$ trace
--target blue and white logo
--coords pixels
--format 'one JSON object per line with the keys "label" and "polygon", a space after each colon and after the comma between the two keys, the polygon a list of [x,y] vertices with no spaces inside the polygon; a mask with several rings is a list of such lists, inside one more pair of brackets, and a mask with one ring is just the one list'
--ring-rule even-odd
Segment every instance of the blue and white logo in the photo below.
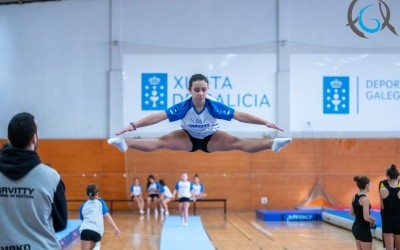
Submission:
{"label": "blue and white logo", "polygon": [[[348,9],[347,18],[349,23],[345,26],[349,26],[355,34],[362,38],[368,38],[364,32],[371,34],[376,33],[382,31],[387,27],[392,33],[398,36],[397,32],[394,27],[390,22],[391,14],[389,6],[382,0],[375,0],[376,4],[369,4],[359,8],[358,13],[355,6],[359,0],[352,0]],[[356,17],[353,12],[356,12]]]}
{"label": "blue and white logo", "polygon": [[142,110],[163,110],[167,109],[167,97],[168,99],[167,91],[168,77],[167,73],[142,73]]}
{"label": "blue and white logo", "polygon": [[325,76],[327,77],[323,77],[323,114],[349,114],[349,103],[350,105],[349,98],[349,77],[331,77]]}

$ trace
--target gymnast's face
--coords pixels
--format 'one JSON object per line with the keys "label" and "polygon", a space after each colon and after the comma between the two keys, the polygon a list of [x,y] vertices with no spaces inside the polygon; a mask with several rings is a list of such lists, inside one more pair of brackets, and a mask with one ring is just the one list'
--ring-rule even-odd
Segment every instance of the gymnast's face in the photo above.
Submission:
{"label": "gymnast's face", "polygon": [[187,181],[188,177],[189,176],[185,173],[182,173],[181,176],[181,180],[183,181]]}
{"label": "gymnast's face", "polygon": [[190,90],[189,90],[191,94],[193,102],[196,104],[204,104],[205,100],[208,90],[208,85],[206,81],[202,80],[198,80],[193,82]]}

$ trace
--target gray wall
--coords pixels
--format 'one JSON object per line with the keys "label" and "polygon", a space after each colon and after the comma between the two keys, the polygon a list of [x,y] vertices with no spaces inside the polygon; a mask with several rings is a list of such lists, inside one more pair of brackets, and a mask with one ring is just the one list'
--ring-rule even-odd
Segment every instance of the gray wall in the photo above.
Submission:
{"label": "gray wall", "polygon": [[[289,58],[291,53],[310,53],[366,51],[372,52],[396,48],[397,52],[400,46],[400,39],[387,30],[372,39],[358,39],[346,25],[349,0],[217,0],[196,1],[192,0],[65,0],[58,2],[0,6],[0,114],[0,138],[5,138],[9,119],[17,112],[26,111],[36,114],[42,138],[106,138],[116,129],[122,127],[121,96],[121,57],[124,53],[139,52],[147,53],[221,51],[242,51],[254,47],[278,53],[278,100],[279,104],[278,123],[286,128],[290,122],[289,101],[286,97],[289,90]],[[391,23],[400,30],[400,14],[395,11],[400,9],[400,1],[386,0],[392,10]]]}
{"label": "gray wall", "polygon": [[8,122],[15,113],[25,111],[31,112],[36,116],[39,127],[39,136],[47,138],[96,138],[105,137],[108,120],[108,73],[110,66],[110,14],[108,1],[82,0],[80,1],[61,1],[61,2],[0,6],[0,102],[1,110],[0,137],[5,139]]}

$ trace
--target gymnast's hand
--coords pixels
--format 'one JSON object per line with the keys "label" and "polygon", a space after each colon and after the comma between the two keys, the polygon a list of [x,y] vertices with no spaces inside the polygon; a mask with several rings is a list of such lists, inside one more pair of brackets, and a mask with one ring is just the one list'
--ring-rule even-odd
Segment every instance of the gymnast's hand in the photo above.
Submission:
{"label": "gymnast's hand", "polygon": [[115,133],[115,135],[119,136],[120,135],[126,132],[134,131],[135,130],[133,126],[133,125],[130,124],[130,125],[123,129]]}
{"label": "gymnast's hand", "polygon": [[376,218],[371,217],[372,222],[371,220],[370,225],[374,227],[376,223],[374,222],[376,222],[375,219]]}
{"label": "gymnast's hand", "polygon": [[120,236],[120,230],[117,228],[115,228],[114,231],[114,237],[119,238]]}
{"label": "gymnast's hand", "polygon": [[280,128],[275,124],[267,121],[265,124],[268,128],[271,128],[276,129],[280,131],[284,131],[284,130]]}

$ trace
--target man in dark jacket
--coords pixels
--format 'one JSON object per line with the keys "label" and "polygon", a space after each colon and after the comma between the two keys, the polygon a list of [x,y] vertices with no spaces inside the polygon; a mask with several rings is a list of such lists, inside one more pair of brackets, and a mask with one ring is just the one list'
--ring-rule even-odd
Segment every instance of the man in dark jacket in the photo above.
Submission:
{"label": "man in dark jacket", "polygon": [[65,195],[65,187],[57,171],[42,163],[36,151],[38,143],[37,128],[33,115],[26,113],[21,113],[14,116],[11,120],[8,126],[8,136],[9,142],[2,147],[0,151],[0,213],[2,217],[0,221],[0,249],[62,249],[56,237],[55,232],[65,229],[67,222],[67,205]]}

